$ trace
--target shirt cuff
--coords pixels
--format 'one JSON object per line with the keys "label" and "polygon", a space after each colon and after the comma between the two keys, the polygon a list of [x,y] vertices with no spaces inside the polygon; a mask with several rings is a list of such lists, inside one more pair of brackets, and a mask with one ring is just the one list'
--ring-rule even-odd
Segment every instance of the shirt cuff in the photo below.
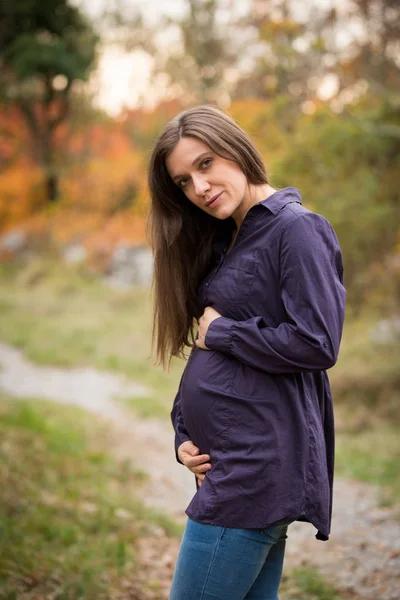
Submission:
{"label": "shirt cuff", "polygon": [[184,435],[179,434],[179,436],[176,432],[175,437],[175,454],[177,462],[181,464],[183,464],[178,455],[178,449],[182,443],[186,441],[190,441],[191,439],[188,435],[182,434]]}
{"label": "shirt cuff", "polygon": [[231,319],[223,317],[219,317],[210,323],[205,338],[205,344],[207,348],[227,353],[231,353],[232,340],[233,328],[236,322]]}

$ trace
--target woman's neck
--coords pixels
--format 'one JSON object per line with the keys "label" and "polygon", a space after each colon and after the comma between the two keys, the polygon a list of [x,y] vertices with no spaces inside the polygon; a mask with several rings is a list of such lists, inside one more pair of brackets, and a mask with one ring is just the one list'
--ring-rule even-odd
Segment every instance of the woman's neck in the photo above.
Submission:
{"label": "woman's neck", "polygon": [[249,209],[256,204],[261,201],[266,199],[270,196],[277,191],[277,190],[268,184],[258,185],[249,184],[248,188],[248,192],[242,203],[241,210],[237,211],[237,213],[232,215],[232,216],[235,221],[237,230],[239,229]]}

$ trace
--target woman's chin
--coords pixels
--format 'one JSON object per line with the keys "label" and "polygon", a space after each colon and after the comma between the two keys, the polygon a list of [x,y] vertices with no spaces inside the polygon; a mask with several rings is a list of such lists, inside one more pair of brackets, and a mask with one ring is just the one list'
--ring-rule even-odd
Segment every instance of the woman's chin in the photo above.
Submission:
{"label": "woman's chin", "polygon": [[220,220],[223,220],[227,219],[232,216],[233,211],[227,207],[222,206],[217,208],[219,209],[212,212],[211,215]]}

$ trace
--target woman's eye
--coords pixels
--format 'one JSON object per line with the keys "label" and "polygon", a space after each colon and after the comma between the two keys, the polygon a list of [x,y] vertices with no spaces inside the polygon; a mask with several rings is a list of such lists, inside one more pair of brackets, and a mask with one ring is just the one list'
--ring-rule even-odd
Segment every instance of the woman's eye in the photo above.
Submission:
{"label": "woman's eye", "polygon": [[202,169],[203,168],[207,167],[211,164],[212,160],[211,158],[209,158],[205,159],[201,164]]}
{"label": "woman's eye", "polygon": [[[212,158],[205,158],[200,164],[200,169],[202,169],[206,168],[210,166],[212,162]],[[190,182],[190,178],[183,178],[177,182],[178,187],[182,188],[186,187],[189,182]]]}

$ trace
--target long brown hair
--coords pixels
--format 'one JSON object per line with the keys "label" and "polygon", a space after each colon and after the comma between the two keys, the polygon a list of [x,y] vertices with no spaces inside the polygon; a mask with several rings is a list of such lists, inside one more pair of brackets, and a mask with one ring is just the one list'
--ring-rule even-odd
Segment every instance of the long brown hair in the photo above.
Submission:
{"label": "long brown hair", "polygon": [[154,294],[153,339],[157,352],[157,362],[161,362],[163,366],[174,356],[184,357],[184,346],[193,346],[195,335],[195,322],[201,315],[196,296],[196,289],[209,266],[214,236],[227,230],[228,223],[211,216],[189,201],[182,190],[170,178],[165,163],[167,158],[182,137],[194,137],[208,145],[215,154],[239,164],[249,184],[261,185],[268,182],[264,164],[260,155],[245,132],[224,112],[212,106],[202,105],[181,112],[167,124],[157,140],[150,157],[148,179],[151,201],[149,220],[150,238],[154,256],[153,290]]}

